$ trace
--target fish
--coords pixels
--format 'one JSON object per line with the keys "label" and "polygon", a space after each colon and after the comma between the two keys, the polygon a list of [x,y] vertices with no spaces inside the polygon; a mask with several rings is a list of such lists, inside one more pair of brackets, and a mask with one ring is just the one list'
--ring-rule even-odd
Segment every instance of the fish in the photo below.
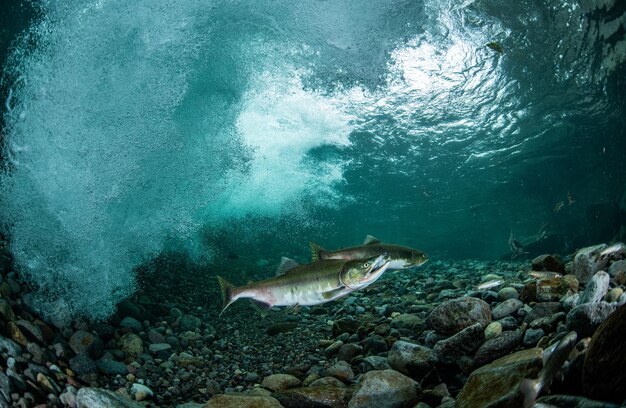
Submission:
{"label": "fish", "polygon": [[217,276],[223,300],[223,307],[221,314],[233,303],[238,299],[249,298],[261,309],[268,309],[274,306],[309,306],[325,303],[345,296],[355,291],[368,286],[380,278],[390,265],[390,260],[387,254],[381,254],[364,260],[326,260],[310,264],[300,265],[296,261],[283,257],[277,271],[277,276],[238,287],[233,285],[220,276]]}
{"label": "fish", "polygon": [[385,253],[390,258],[389,270],[396,270],[407,269],[419,266],[426,262],[429,258],[424,252],[404,246],[394,244],[384,243],[371,235],[367,235],[364,241],[363,245],[340,249],[333,251],[327,250],[315,243],[311,242],[309,243],[311,250],[313,262],[331,259],[356,260],[365,259]]}
{"label": "fish", "polygon": [[477,291],[478,290],[484,290],[493,288],[502,285],[506,282],[502,279],[493,279],[488,281],[487,281],[480,284],[476,286]]}
{"label": "fish", "polygon": [[504,47],[503,49],[502,45],[497,42],[490,42],[486,44],[486,46],[495,51],[501,54],[504,52]]}
{"label": "fish", "polygon": [[528,272],[531,277],[538,279],[548,279],[557,278],[562,276],[561,274],[557,272],[545,271],[532,271]]}
{"label": "fish", "polygon": [[570,331],[557,343],[545,350],[543,354],[544,363],[541,371],[540,371],[537,379],[525,379],[520,382],[520,390],[524,396],[524,408],[528,408],[532,407],[539,393],[544,387],[549,385],[552,380],[562,367],[576,343],[577,335],[576,331]]}

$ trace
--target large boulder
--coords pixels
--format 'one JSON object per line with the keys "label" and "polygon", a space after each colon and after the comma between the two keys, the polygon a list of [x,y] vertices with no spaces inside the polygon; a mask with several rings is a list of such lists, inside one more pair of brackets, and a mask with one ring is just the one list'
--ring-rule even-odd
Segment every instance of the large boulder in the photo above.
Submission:
{"label": "large boulder", "polygon": [[607,248],[606,244],[600,244],[580,249],[575,255],[572,268],[573,272],[580,283],[584,284],[598,271],[604,268],[608,262],[608,258],[602,258],[600,254],[603,250]]}
{"label": "large boulder", "polygon": [[396,341],[389,353],[387,359],[390,367],[410,377],[419,381],[430,372],[437,363],[437,357],[432,349],[416,344],[411,343],[404,341]]}
{"label": "large boulder", "polygon": [[484,408],[507,407],[521,407],[524,399],[519,387],[521,380],[528,378],[536,378],[543,365],[542,348],[530,348],[501,358],[472,372],[458,396],[456,402],[456,408]]}

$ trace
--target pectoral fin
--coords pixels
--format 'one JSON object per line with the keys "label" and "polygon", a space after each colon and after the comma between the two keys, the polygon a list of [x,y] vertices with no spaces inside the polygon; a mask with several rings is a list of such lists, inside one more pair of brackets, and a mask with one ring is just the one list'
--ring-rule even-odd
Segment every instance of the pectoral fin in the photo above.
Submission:
{"label": "pectoral fin", "polygon": [[325,292],[322,295],[323,298],[327,300],[332,300],[347,295],[348,293],[344,287],[340,288]]}

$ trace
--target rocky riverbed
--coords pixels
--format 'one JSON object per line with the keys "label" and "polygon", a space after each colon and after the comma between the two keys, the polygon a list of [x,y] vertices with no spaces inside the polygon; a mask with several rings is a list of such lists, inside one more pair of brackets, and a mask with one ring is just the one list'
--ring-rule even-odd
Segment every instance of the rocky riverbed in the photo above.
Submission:
{"label": "rocky riverbed", "polygon": [[569,259],[550,254],[526,261],[431,261],[417,270],[388,273],[374,285],[343,300],[300,310],[273,309],[263,318],[245,302],[237,302],[220,317],[221,303],[215,278],[211,274],[190,271],[173,275],[166,271],[143,278],[143,289],[137,296],[118,305],[118,312],[107,322],[74,322],[70,325],[43,321],[33,307],[28,290],[13,270],[4,270],[0,284],[0,407],[6,407],[311,407],[453,407],[522,406],[524,396],[519,383],[541,376],[546,351],[573,330],[577,335],[576,344],[558,374],[545,383],[540,395],[541,406],[572,407],[617,407],[625,400],[626,334],[626,245],[586,247]]}

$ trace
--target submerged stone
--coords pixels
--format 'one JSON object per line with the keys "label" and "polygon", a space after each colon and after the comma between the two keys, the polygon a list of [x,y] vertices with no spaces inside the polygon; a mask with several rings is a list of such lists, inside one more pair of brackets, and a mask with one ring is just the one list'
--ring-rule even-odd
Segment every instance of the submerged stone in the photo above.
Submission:
{"label": "submerged stone", "polygon": [[352,398],[347,406],[350,408],[368,408],[372,407],[383,408],[392,408],[409,407],[416,402],[420,391],[419,383],[396,371],[392,370],[375,370],[364,374],[361,378]]}
{"label": "submerged stone", "polygon": [[348,404],[352,395],[352,390],[342,386],[319,385],[321,386],[315,386],[294,388],[271,394],[284,408],[305,408],[309,407],[322,408],[345,408]]}
{"label": "submerged stone", "polygon": [[488,304],[483,300],[476,298],[467,297],[450,300],[443,303],[434,309],[429,315],[427,319],[428,324],[438,332],[444,334],[452,335],[474,324],[479,323],[485,328],[491,321],[491,312]]}

